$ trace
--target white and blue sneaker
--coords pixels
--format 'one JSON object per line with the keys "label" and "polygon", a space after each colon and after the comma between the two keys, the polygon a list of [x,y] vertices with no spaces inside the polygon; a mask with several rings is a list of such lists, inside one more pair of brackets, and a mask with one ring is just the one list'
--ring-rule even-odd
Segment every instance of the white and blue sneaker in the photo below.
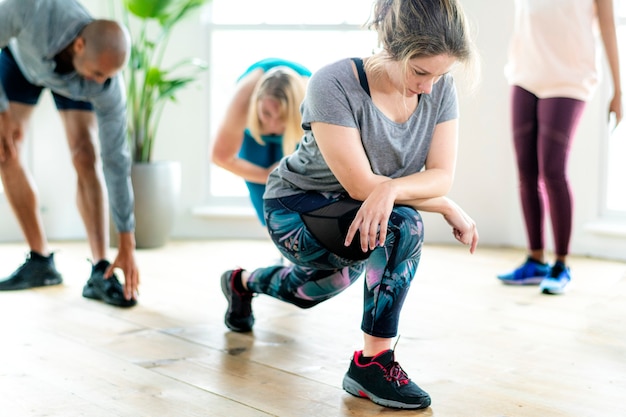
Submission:
{"label": "white and blue sneaker", "polygon": [[549,275],[540,282],[540,289],[543,294],[563,294],[571,280],[570,269],[563,262],[557,261],[554,265]]}
{"label": "white and blue sneaker", "polygon": [[540,262],[530,257],[524,263],[513,271],[503,274],[497,275],[497,278],[503,283],[509,285],[538,285],[548,276],[551,271],[550,265]]}

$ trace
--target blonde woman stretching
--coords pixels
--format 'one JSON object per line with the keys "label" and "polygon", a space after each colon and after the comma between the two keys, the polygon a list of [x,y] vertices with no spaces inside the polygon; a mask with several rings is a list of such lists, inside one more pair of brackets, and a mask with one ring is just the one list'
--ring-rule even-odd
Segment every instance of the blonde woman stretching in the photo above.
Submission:
{"label": "blonde woman stretching", "polygon": [[212,161],[217,165],[243,178],[248,188],[251,200],[261,224],[265,225],[263,213],[263,195],[268,175],[282,157],[293,152],[303,133],[299,108],[304,96],[307,81],[311,73],[307,68],[294,62],[276,58],[268,58],[252,64],[239,79],[238,87],[215,137],[212,150]]}

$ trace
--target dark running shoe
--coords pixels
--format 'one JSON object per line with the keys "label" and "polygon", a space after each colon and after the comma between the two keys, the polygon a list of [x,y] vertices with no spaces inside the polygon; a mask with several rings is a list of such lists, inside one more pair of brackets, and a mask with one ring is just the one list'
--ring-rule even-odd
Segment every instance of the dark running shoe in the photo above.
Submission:
{"label": "dark running shoe", "polygon": [[227,300],[228,304],[228,308],[225,317],[225,324],[231,330],[237,332],[247,332],[251,331],[254,324],[254,318],[251,307],[251,303],[254,293],[237,288],[234,281],[241,278],[242,269],[237,269],[224,272],[221,277],[221,286],[223,293]]}
{"label": "dark running shoe", "polygon": [[45,257],[35,252],[31,251],[22,265],[6,279],[0,282],[0,291],[5,291],[20,290],[37,287],[57,285],[62,283],[62,277],[56,269],[54,261],[53,254]]}
{"label": "dark running shoe", "polygon": [[362,364],[362,351],[355,352],[348,371],[345,375],[343,381],[343,389],[354,396],[368,398],[375,403],[386,407],[408,409],[420,409],[428,407],[431,403],[430,396],[417,385],[411,381],[407,375],[395,360],[393,350],[388,350],[376,355],[368,364]]}
{"label": "dark running shoe", "polygon": [[120,307],[132,307],[138,302],[134,299],[129,300],[125,299],[123,288],[115,274],[107,279],[104,278],[104,274],[109,266],[110,262],[102,260],[92,267],[91,275],[84,287],[82,295],[86,298],[103,301],[108,304]]}

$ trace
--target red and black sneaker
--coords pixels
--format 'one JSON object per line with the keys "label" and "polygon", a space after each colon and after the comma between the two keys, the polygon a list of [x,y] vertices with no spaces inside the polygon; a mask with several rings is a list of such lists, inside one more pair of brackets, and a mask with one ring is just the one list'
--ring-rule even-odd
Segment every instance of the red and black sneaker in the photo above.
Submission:
{"label": "red and black sneaker", "polygon": [[236,332],[247,332],[251,331],[254,324],[254,318],[251,307],[251,303],[254,293],[237,287],[236,280],[240,280],[242,269],[237,269],[224,272],[221,277],[221,286],[223,293],[227,300],[228,304],[228,308],[225,317],[225,323],[228,328]]}
{"label": "red and black sneaker", "polygon": [[430,396],[417,385],[411,381],[405,372],[394,358],[394,350],[386,350],[373,357],[370,362],[363,363],[362,351],[355,352],[348,371],[345,375],[343,381],[343,389],[354,396],[367,398],[375,403],[386,407],[408,409],[421,409],[430,406],[431,402]]}

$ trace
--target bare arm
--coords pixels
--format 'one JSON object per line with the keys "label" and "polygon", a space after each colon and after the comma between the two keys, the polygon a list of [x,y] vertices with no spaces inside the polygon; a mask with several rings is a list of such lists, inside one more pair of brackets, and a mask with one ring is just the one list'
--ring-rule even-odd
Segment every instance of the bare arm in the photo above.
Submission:
{"label": "bare arm", "polygon": [[438,124],[435,129],[425,168],[423,171],[400,178],[393,179],[373,173],[361,142],[358,130],[324,123],[312,123],[312,129],[321,152],[333,173],[353,199],[364,201],[348,231],[345,244],[349,246],[357,231],[360,231],[362,251],[366,251],[384,243],[387,232],[387,223],[395,203],[410,205],[420,210],[441,213],[452,227],[455,238],[461,242],[470,245],[471,253],[475,250],[478,240],[475,222],[456,204],[443,196],[449,191],[453,181],[457,148],[457,120],[452,120]]}
{"label": "bare arm", "polygon": [[312,123],[312,129],[321,152],[330,169],[352,198],[361,201],[368,199],[378,186],[384,183],[385,192],[393,203],[410,204],[410,200],[444,196],[449,190],[453,181],[457,148],[457,120],[452,120],[440,124],[436,126],[426,163],[425,170],[405,177],[393,179],[372,172],[368,158],[362,145],[360,135],[357,129],[322,123]]}
{"label": "bare arm", "polygon": [[619,58],[617,42],[613,4],[613,0],[596,0],[599,25],[602,39],[604,47],[607,57],[613,82],[613,97],[609,106],[609,113],[614,113],[618,124],[623,117]]}
{"label": "bare arm", "polygon": [[442,214],[444,218],[452,228],[453,235],[459,242],[470,246],[470,252],[474,253],[478,243],[479,237],[475,221],[459,206],[453,201],[446,197],[438,197],[429,199],[413,201],[411,205],[417,210]]}
{"label": "bare arm", "polygon": [[211,160],[217,165],[248,181],[261,184],[265,184],[272,167],[266,168],[256,165],[237,156],[243,143],[243,136],[247,121],[247,115],[252,94],[256,84],[263,74],[263,69],[256,69],[242,79],[228,107],[224,118],[213,141],[211,152]]}

